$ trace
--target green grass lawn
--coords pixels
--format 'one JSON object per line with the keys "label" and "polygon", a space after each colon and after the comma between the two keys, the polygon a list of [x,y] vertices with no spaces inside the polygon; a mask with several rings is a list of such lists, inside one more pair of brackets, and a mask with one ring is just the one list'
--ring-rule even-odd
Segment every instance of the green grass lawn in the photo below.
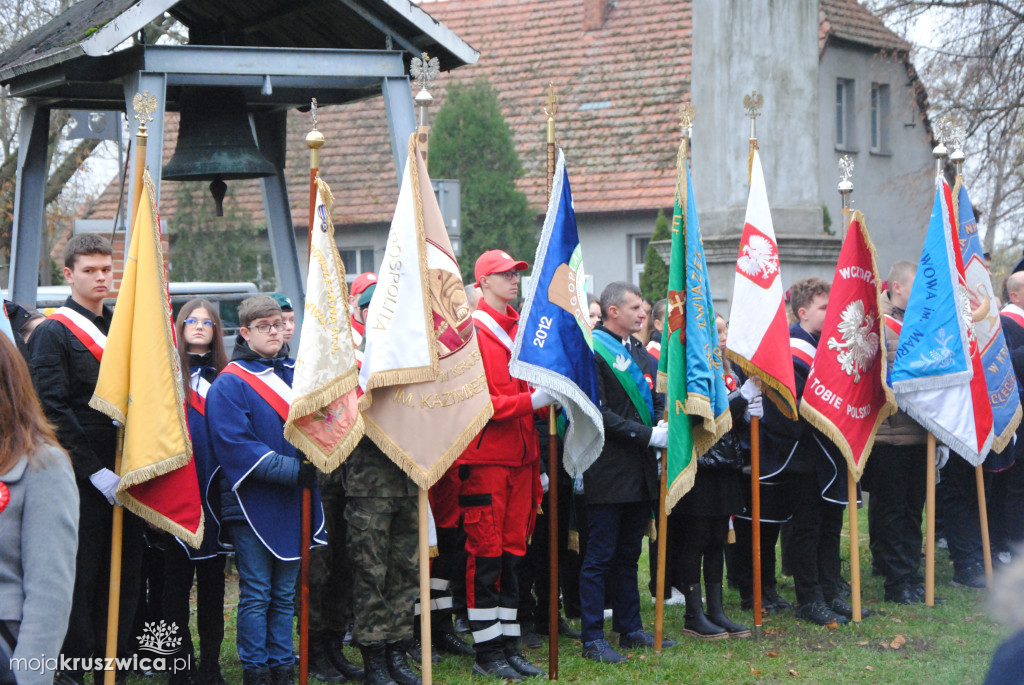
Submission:
{"label": "green grass lawn", "polygon": [[[681,643],[658,655],[646,650],[631,651],[629,663],[618,665],[597,664],[581,658],[579,644],[562,638],[558,680],[575,683],[773,683],[797,681],[831,683],[981,683],[995,648],[1010,632],[988,618],[987,592],[951,587],[952,568],[945,550],[938,550],[936,565],[936,595],[948,601],[930,608],[919,605],[908,607],[884,602],[882,579],[870,576],[871,561],[867,543],[867,509],[860,510],[863,605],[873,613],[859,625],[850,624],[836,629],[821,628],[795,619],[789,614],[764,617],[764,638],[759,644],[751,639],[718,640],[707,643],[681,636],[685,608],[671,605],[665,609],[665,635]],[[225,608],[227,623],[221,662],[228,683],[241,683],[241,673],[234,645],[234,608],[236,584],[230,583]],[[434,680],[439,683],[463,684],[487,682],[471,675],[471,659],[446,656],[434,668]],[[645,624],[653,634],[654,608],[646,592],[647,564],[646,551],[641,562],[642,611]],[[749,624],[752,614],[740,611],[738,592],[726,589],[726,612],[735,620]],[[526,652],[534,662],[547,668],[547,643],[543,648]],[[792,578],[782,577],[778,586],[783,597],[794,599]],[[848,530],[844,525],[844,575],[848,576]],[[132,675],[128,682],[140,685],[153,680]]]}

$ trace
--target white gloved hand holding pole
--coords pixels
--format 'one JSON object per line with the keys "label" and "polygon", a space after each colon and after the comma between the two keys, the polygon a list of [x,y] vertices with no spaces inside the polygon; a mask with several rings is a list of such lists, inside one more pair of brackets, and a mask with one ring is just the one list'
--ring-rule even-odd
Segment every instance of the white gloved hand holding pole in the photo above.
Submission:
{"label": "white gloved hand holding pole", "polygon": [[748,401],[747,411],[751,417],[763,418],[764,414],[763,401],[763,395],[757,395],[757,396]]}
{"label": "white gloved hand holding pole", "polygon": [[759,382],[754,378],[748,378],[740,388],[739,390],[741,397],[749,402],[755,398],[761,396],[762,393]]}
{"label": "white gloved hand holding pole", "polygon": [[538,388],[531,395],[531,401],[533,410],[537,410],[555,403],[557,400],[542,389]]}
{"label": "white gloved hand holding pole", "polygon": [[116,493],[120,479],[114,472],[107,468],[103,468],[89,476],[91,483],[101,492],[111,505],[116,504]]}
{"label": "white gloved hand holding pole", "polygon": [[667,448],[668,434],[668,425],[662,420],[659,424],[653,427],[651,437],[649,442],[649,446],[659,449],[663,449]]}

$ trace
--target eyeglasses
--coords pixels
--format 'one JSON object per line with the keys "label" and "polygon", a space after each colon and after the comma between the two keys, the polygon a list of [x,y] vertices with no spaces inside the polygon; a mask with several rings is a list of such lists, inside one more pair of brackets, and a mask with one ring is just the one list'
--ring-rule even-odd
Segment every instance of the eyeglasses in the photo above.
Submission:
{"label": "eyeglasses", "polygon": [[516,280],[520,280],[522,274],[517,270],[508,270],[510,271],[498,272],[489,275],[496,276],[500,276],[509,281]]}
{"label": "eyeglasses", "polygon": [[257,330],[260,334],[268,334],[272,328],[276,332],[281,332],[285,328],[285,324],[282,322],[271,324],[260,324],[248,327],[248,328]]}
{"label": "eyeglasses", "polygon": [[214,322],[209,319],[202,319],[202,320],[190,317],[185,319],[184,323],[186,326],[195,327],[201,325],[204,327],[212,328],[214,326]]}

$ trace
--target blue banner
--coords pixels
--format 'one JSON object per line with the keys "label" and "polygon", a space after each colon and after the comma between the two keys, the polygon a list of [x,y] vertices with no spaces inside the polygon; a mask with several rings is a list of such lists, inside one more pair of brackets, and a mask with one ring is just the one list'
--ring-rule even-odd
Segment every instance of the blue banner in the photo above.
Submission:
{"label": "blue banner", "polygon": [[0,301],[0,333],[5,334],[14,344],[15,340],[12,328],[5,305],[1,299]]}
{"label": "blue banner", "polygon": [[1014,433],[1021,419],[1021,407],[1016,377],[1004,336],[990,273],[985,261],[982,243],[978,233],[976,220],[966,186],[958,182],[957,205],[958,231],[964,265],[965,281],[984,369],[989,401],[992,407],[994,437],[991,451],[1000,452],[1012,441]]}
{"label": "blue banner", "polygon": [[570,186],[562,153],[559,149],[552,191],[514,346],[510,366],[512,375],[548,392],[563,405],[568,421],[565,437],[564,466],[572,477],[581,475],[600,454],[604,443],[603,421],[599,407],[598,372],[594,358],[580,242],[573,208]]}

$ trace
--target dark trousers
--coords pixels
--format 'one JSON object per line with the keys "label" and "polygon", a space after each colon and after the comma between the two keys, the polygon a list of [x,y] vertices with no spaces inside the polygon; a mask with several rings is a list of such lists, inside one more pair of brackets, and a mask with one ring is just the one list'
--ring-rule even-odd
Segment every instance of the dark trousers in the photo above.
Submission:
{"label": "dark trousers", "polygon": [[818,478],[814,473],[799,473],[792,476],[792,490],[794,509],[790,523],[790,557],[793,563],[793,576],[797,600],[800,605],[821,601],[830,601],[838,595],[841,584],[840,537],[843,520],[844,506],[823,500],[821,496]]}
{"label": "dark trousers", "polygon": [[945,531],[950,557],[957,571],[964,571],[972,566],[983,564],[983,559],[975,468],[958,455],[951,452],[948,462],[941,472],[942,490],[942,505],[944,512]]}
{"label": "dark trousers", "polygon": [[175,622],[179,627],[178,636],[182,637],[182,653],[191,655],[193,651],[191,635],[189,629],[190,593],[194,577],[197,591],[197,625],[201,654],[204,661],[218,662],[224,634],[225,555],[217,555],[206,559],[196,560],[190,559],[184,548],[176,541],[171,541],[165,553],[165,572],[163,604],[167,622]]}
{"label": "dark trousers", "polygon": [[865,479],[870,487],[869,508],[870,548],[874,566],[885,575],[885,588],[891,594],[910,584],[921,583],[920,570],[922,541],[922,516],[925,503],[927,458],[925,445],[895,445],[876,443],[866,467]]}
{"label": "dark trousers", "polygon": [[683,533],[677,543],[680,549],[679,560],[679,573],[685,586],[700,584],[702,566],[704,571],[705,584],[721,583],[724,560],[724,548],[728,533],[728,516],[684,516],[680,515],[680,529]]}
{"label": "dark trousers", "polygon": [[1014,551],[1024,540],[1024,465],[1018,462],[1005,470],[989,474],[990,486],[987,496],[988,518],[993,549],[999,551]]}
{"label": "dark trousers", "polygon": [[[69,623],[61,654],[66,657],[90,658],[104,656],[106,640],[112,521],[112,505],[88,482],[80,483],[80,512],[76,572]],[[118,655],[127,655],[138,645],[131,634],[140,591],[140,571],[144,546],[142,520],[126,511],[124,515],[122,547],[121,589],[119,606]],[[80,680],[84,677],[80,671],[68,674]]]}
{"label": "dark trousers", "polygon": [[[522,621],[531,622],[536,626],[547,626],[550,601],[550,589],[549,518],[548,518],[550,496],[545,492],[540,509],[545,513],[538,514],[533,535],[520,571],[519,606],[519,615]],[[560,476],[558,499],[558,547],[559,585],[563,597],[568,597],[570,592],[567,582],[571,577],[573,566],[571,557],[577,557],[577,553],[568,551],[568,536],[571,487],[561,487],[562,479],[569,479],[563,472]],[[578,590],[578,578],[573,584],[573,589]]]}
{"label": "dark trousers", "polygon": [[643,535],[651,516],[651,506],[647,501],[621,504],[587,504],[588,542],[580,577],[580,596],[582,619],[582,640],[587,643],[604,637],[603,616],[606,594],[610,598],[613,611],[613,631],[625,634],[642,629],[638,584],[638,562],[641,552]]}
{"label": "dark trousers", "polygon": [[[749,519],[734,517],[733,521],[736,543],[730,546],[729,563],[730,578],[740,592],[741,598],[748,599],[753,597],[753,589],[752,524]],[[781,524],[761,521],[760,526],[761,550],[761,577],[762,589],[776,588],[776,556],[775,551],[780,533]]]}
{"label": "dark trousers", "polygon": [[[332,633],[343,638],[352,620],[353,576],[347,549],[348,524],[345,517],[347,499],[344,487],[339,483],[333,481],[321,487],[321,498],[324,512],[326,532],[329,544],[324,546],[315,546],[310,551],[309,594],[309,629],[311,633]],[[299,608],[300,594],[296,591],[296,614]]]}
{"label": "dark trousers", "polygon": [[[665,581],[665,595],[666,599],[671,597],[671,587],[681,590],[687,582],[682,570],[684,539],[687,532],[685,526],[684,517],[681,513],[673,512],[668,515],[666,524],[667,532],[666,540]],[[648,588],[652,597],[656,596],[656,578],[658,562],[658,541],[655,539],[648,542],[650,580]]]}

